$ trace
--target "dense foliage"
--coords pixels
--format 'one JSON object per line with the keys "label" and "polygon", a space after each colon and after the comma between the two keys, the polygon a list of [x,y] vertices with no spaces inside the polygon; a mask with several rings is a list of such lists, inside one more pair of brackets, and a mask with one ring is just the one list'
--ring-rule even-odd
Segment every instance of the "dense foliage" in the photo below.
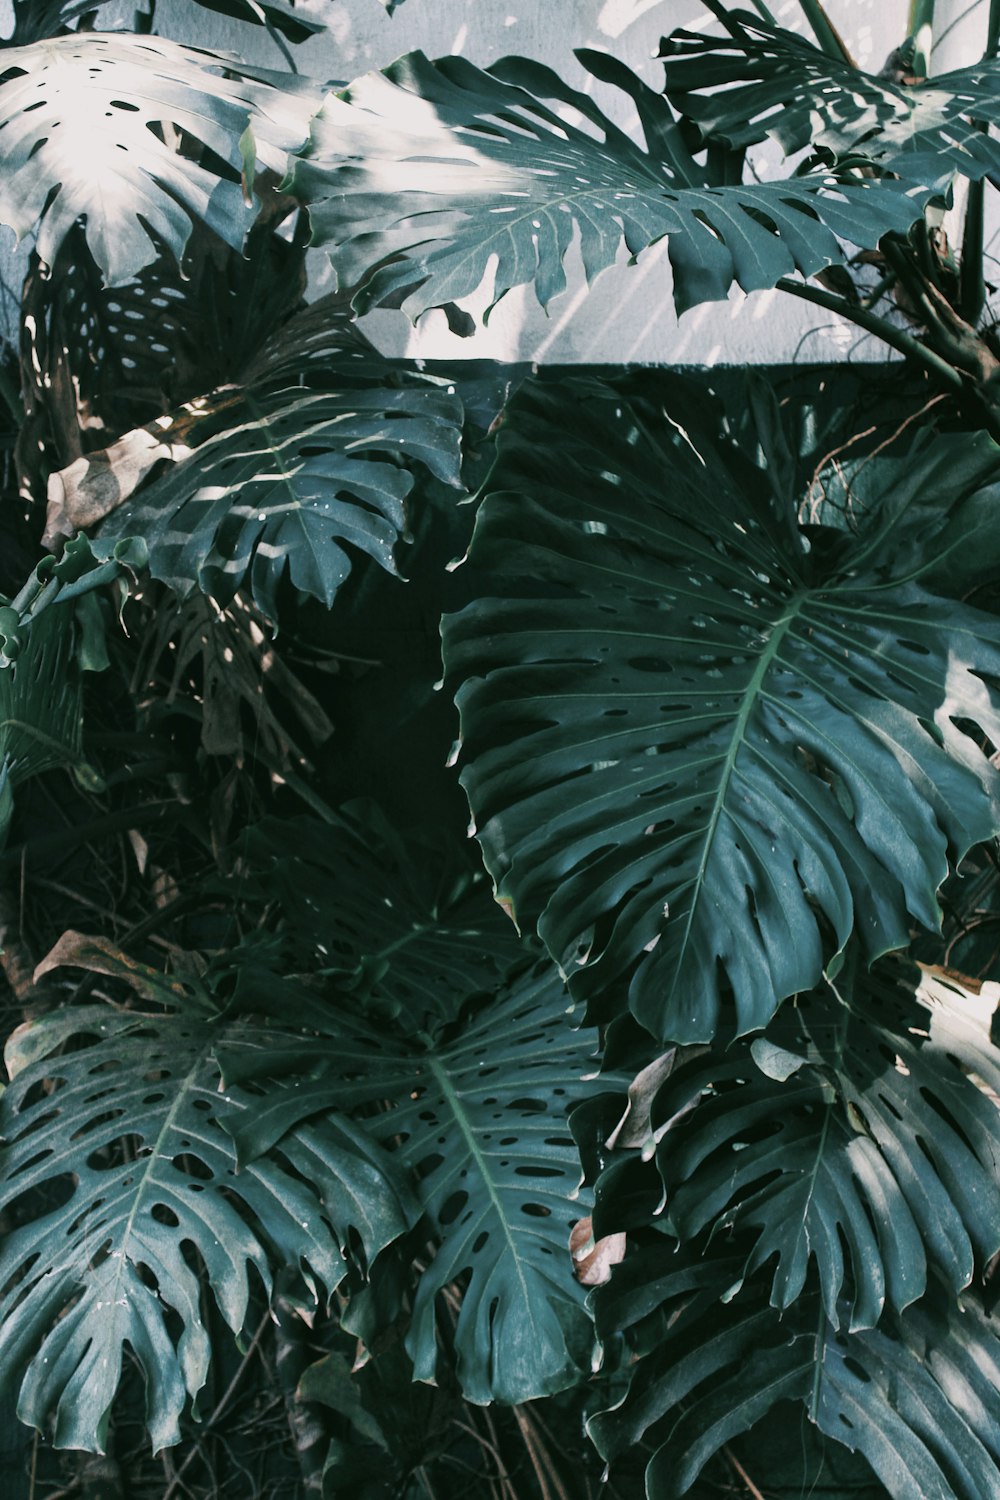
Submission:
{"label": "dense foliage", "polygon": [[[427,1497],[760,1494],[783,1420],[804,1448],[799,1485],[849,1483],[902,1500],[977,1500],[1000,1494],[1000,1347],[993,1311],[1000,1242],[1000,1051],[993,1042],[1000,817],[998,344],[986,309],[982,205],[997,172],[997,5],[979,65],[927,79],[927,26],[876,77],[859,71],[815,0],[802,0],[818,44],[710,0],[711,26],[665,38],[663,92],[606,54],[580,54],[599,89],[586,95],[534,61],[508,58],[491,69],[415,54],[342,88],[309,81],[309,45],[324,23],[289,0],[187,0],[268,30],[290,67],[270,71],[156,36],[151,5],[132,31],[100,32],[100,4],[19,0],[0,76],[0,219],[28,242],[19,343],[0,368],[6,463],[0,570],[0,921],[7,1035],[0,1155],[0,1396],[21,1419],[7,1459],[17,1494]],[[676,309],[768,286],[841,313],[908,361],[868,375],[442,368],[380,356],[357,321],[371,307],[442,308],[460,331],[469,294],[532,285],[543,306],[564,289],[573,244],[589,277],[667,237]],[[962,247],[950,248],[941,220],[957,178],[969,184]],[[336,290],[310,295],[308,244],[329,252]],[[752,154],[769,138],[791,157],[787,174],[760,179]],[[615,96],[635,115],[628,132],[598,102]]]}

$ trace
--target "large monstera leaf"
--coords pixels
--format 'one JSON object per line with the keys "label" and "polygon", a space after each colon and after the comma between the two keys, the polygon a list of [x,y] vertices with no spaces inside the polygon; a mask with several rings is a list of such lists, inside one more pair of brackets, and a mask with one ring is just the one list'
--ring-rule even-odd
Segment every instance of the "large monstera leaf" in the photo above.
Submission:
{"label": "large monstera leaf", "polygon": [[351,568],[351,552],[365,553],[390,573],[397,573],[396,547],[407,535],[407,502],[415,483],[415,468],[460,489],[461,399],[445,381],[397,372],[365,348],[344,337],[340,319],[318,304],[287,324],[280,335],[244,373],[243,382],[187,404],[174,420],[149,426],[153,454],[166,453],[165,442],[180,459],[111,514],[101,527],[100,549],[130,534],[146,538],[151,572],[183,597],[197,587],[226,603],[247,579],[254,601],[273,621],[278,615],[278,588],[285,570],[295,588],[330,605]]}
{"label": "large monstera leaf", "polygon": [[[539,932],[578,993],[607,1015],[627,1004],[656,1036],[681,1042],[708,1041],[720,1026],[744,1033],[766,1024],[781,998],[816,984],[825,960],[856,931],[869,958],[906,945],[912,917],[932,928],[940,922],[936,893],[953,859],[998,829],[998,776],[974,735],[999,743],[1000,719],[992,683],[1000,671],[995,619],[923,588],[913,577],[914,557],[948,516],[950,464],[969,482],[967,439],[918,446],[905,470],[890,466],[882,499],[855,532],[840,513],[837,525],[800,524],[796,498],[713,429],[705,402],[674,381],[656,403],[595,385],[533,390],[513,407],[470,554],[500,597],[481,597],[445,622],[445,659],[461,711],[465,784],[498,895]],[[918,502],[931,484],[938,503],[935,522]],[[995,465],[986,445],[974,446],[982,476]]]}
{"label": "large monstera leaf", "polygon": [[[681,1067],[663,1085],[652,1104],[650,1123],[667,1204],[666,1224],[686,1243],[708,1227],[714,1237],[733,1230],[755,1239],[746,1272],[771,1265],[773,1306],[787,1308],[802,1294],[813,1259],[827,1317],[836,1328],[843,1313],[854,1330],[876,1326],[886,1305],[900,1312],[925,1293],[930,1268],[953,1296],[1000,1250],[1000,1119],[994,1097],[1000,1086],[1000,1052],[963,1012],[965,997],[941,978],[915,988],[913,970],[897,964],[784,1007],[764,1035]],[[602,1211],[613,1218],[613,1200]]]}
{"label": "large monstera leaf", "polygon": [[220,1117],[250,1113],[258,1101],[237,1088],[222,1091],[216,1055],[228,1032],[203,1020],[88,1007],[52,1013],[19,1029],[8,1044],[6,1062],[12,1080],[4,1096],[0,1199],[16,1217],[0,1251],[0,1366],[6,1388],[20,1386],[18,1412],[23,1421],[51,1431],[58,1446],[101,1450],[127,1345],[146,1378],[148,1423],[154,1449],[178,1441],[181,1410],[197,1398],[209,1368],[210,1346],[200,1304],[201,1282],[189,1254],[196,1250],[222,1317],[237,1335],[245,1326],[254,1270],[268,1291],[278,1267],[297,1269],[317,1296],[336,1287],[348,1269],[342,1246],[357,1232],[370,1258],[412,1222],[412,1197],[396,1162],[349,1120],[328,1118],[292,1130],[266,1158],[240,1167]]}
{"label": "large monstera leaf", "polygon": [[524,1401],[569,1386],[590,1368],[593,1332],[582,1289],[574,1280],[568,1244],[571,1225],[589,1212],[590,1197],[578,1193],[579,1158],[565,1121],[566,1110],[598,1086],[582,1080],[591,1071],[597,1034],[571,1029],[564,986],[549,965],[523,973],[451,1026],[420,1037],[350,1020],[348,1013],[327,1028],[329,1040],[274,1037],[266,1051],[241,1049],[235,1037],[222,1060],[227,1081],[280,1073],[287,1087],[268,1087],[256,1110],[232,1122],[241,1160],[253,1160],[333,1098],[345,1109],[385,1101],[392,1107],[365,1120],[374,1137],[396,1145],[397,1157],[414,1172],[419,1198],[438,1247],[417,1285],[407,1343],[417,1379],[434,1380],[440,1355],[437,1298],[457,1278],[467,1278],[453,1338],[457,1376],[467,1397],[476,1403]]}
{"label": "large monstera leaf", "polygon": [[[157,257],[152,234],[179,259],[197,219],[238,249],[252,217],[239,182],[249,139],[263,165],[284,172],[288,152],[302,144],[317,97],[312,88],[292,80],[280,86],[232,59],[188,48],[158,37],[87,33],[61,36],[4,51],[0,88],[0,146],[6,167],[0,190],[0,219],[20,237],[37,230],[38,256],[51,267],[68,230],[83,217],[90,251],[107,284],[122,284]],[[228,168],[230,181],[167,143],[179,131],[213,153]]]}
{"label": "large monstera leaf", "polygon": [[601,1452],[611,1459],[644,1439],[658,1445],[645,1475],[648,1500],[673,1500],[688,1492],[707,1460],[732,1438],[749,1430],[780,1401],[795,1401],[825,1436],[863,1455],[894,1500],[973,1500],[997,1494],[1000,1472],[996,1393],[1000,1368],[996,1325],[977,1294],[967,1292],[959,1303],[937,1288],[902,1317],[886,1318],[879,1328],[851,1334],[826,1320],[817,1293],[804,1296],[780,1318],[767,1303],[765,1286],[751,1285],[733,1299],[718,1300],[733,1262],[698,1250],[677,1258],[655,1244],[645,1246],[614,1271],[610,1287],[597,1293],[598,1327],[608,1334],[626,1329],[640,1346],[628,1393],[619,1406],[592,1419],[589,1430]]}
{"label": "large monstera leaf", "polygon": [[[623,249],[633,256],[668,235],[678,311],[703,301],[724,298],[734,281],[745,290],[768,287],[795,270],[807,276],[844,258],[839,241],[872,247],[888,230],[905,230],[920,213],[919,202],[892,183],[812,172],[778,183],[740,183],[740,161],[702,167],[687,149],[668,103],[621,64],[597,52],[578,54],[594,75],[630,96],[646,139],[645,149],[609,121],[590,97],[571,89],[550,69],[521,59],[506,59],[485,73],[457,56],[432,63],[420,53],[409,54],[382,74],[370,74],[328,100],[312,122],[310,145],[294,164],[290,189],[309,203],[315,241],[328,245],[341,286],[363,285],[354,303],[360,310],[405,294],[402,306],[412,316],[475,293],[494,260],[492,302],[517,285],[532,284],[543,306],[565,287],[564,257],[577,230],[588,279],[613,263]],[[563,117],[567,109],[579,111],[587,124],[578,127]]]}
{"label": "large monstera leaf", "polygon": [[975,180],[1000,168],[1000,148],[979,123],[1000,124],[1000,61],[993,59],[927,80],[896,82],[892,77],[868,75],[842,59],[831,58],[807,41],[743,11],[728,15],[730,34],[720,38],[679,30],[664,43],[667,96],[707,134],[742,150],[772,135],[789,154],[811,145],[837,156],[856,151],[910,181],[945,186],[955,172]]}

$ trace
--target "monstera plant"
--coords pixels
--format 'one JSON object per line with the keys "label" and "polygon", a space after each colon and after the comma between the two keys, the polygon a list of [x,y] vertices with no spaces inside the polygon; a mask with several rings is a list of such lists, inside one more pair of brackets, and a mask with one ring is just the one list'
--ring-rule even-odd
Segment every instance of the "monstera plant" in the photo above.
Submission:
{"label": "monstera plant", "polygon": [[[817,0],[802,0],[809,37],[709,0],[705,28],[666,36],[656,82],[604,53],[580,52],[594,95],[535,61],[408,57],[345,86],[310,77],[324,7],[287,0],[186,0],[268,33],[280,71],[159,36],[154,3],[126,30],[101,31],[101,4],[16,0],[0,73],[0,216],[26,247],[19,344],[0,366],[6,456],[0,618],[0,941],[7,992],[0,1159],[0,1396],[17,1415],[12,1494],[312,1495],[550,1497],[767,1493],[783,1424],[805,1452],[795,1484],[916,1500],[1000,1496],[1000,1340],[994,1309],[1000,1238],[1000,1051],[995,1044],[1000,756],[1000,358],[983,277],[986,188],[997,180],[998,6],[991,5],[981,62],[934,77],[932,4],[920,3],[881,73],[860,70]],[[565,290],[571,245],[589,277],[666,239],[675,309],[770,287],[836,312],[885,342],[889,374],[518,370],[384,358],[358,320],[378,306],[470,324],[465,299],[531,285],[543,307]],[[316,296],[308,244],[327,252],[334,282]],[[943,228],[958,182],[966,196],[959,244]]]}

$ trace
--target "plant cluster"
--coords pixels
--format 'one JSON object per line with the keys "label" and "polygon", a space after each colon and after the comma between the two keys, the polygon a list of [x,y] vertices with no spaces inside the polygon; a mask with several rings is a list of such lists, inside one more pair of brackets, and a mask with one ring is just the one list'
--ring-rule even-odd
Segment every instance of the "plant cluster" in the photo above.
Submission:
{"label": "plant cluster", "polygon": [[[599,88],[584,94],[538,62],[408,58],[346,86],[322,86],[297,69],[323,19],[288,0],[188,0],[267,29],[289,65],[278,73],[157,36],[152,3],[129,32],[99,30],[100,3],[14,0],[15,28],[0,57],[0,220],[31,242],[18,347],[3,359],[5,483],[0,591],[0,957],[7,986],[0,1192],[0,1391],[30,1435],[9,1460],[30,1494],[321,1495],[570,1499],[606,1495],[761,1494],[749,1433],[777,1411],[897,1500],[1000,1497],[1000,1348],[992,1303],[1000,1243],[1000,1053],[991,1033],[998,931],[1000,357],[982,276],[985,184],[997,181],[1000,5],[992,4],[982,62],[928,78],[932,8],[879,76],[858,69],[816,0],[802,0],[817,43],[710,0],[715,29],[665,38],[662,92],[604,53],[578,54]],[[460,304],[488,278],[493,302],[525,284],[547,305],[577,244],[588,276],[667,237],[677,309],[767,286],[840,312],[906,360],[874,398],[846,376],[431,367],[378,354],[357,319],[379,305],[470,322]],[[949,247],[942,216],[959,178],[969,185],[961,247]],[[337,289],[309,298],[308,245],[328,251]],[[759,181],[753,152],[770,136],[788,156],[787,175]],[[597,103],[610,88],[634,109],[628,133]]]}

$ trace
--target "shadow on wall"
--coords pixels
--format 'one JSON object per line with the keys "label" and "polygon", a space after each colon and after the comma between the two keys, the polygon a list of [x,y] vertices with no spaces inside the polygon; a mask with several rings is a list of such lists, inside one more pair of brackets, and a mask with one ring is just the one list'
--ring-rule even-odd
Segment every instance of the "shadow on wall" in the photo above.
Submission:
{"label": "shadow on wall", "polygon": [[[678,319],[673,310],[671,277],[665,242],[650,248],[630,267],[626,252],[587,288],[576,235],[567,258],[567,288],[543,312],[530,289],[515,289],[497,306],[485,328],[480,319],[490,297],[484,288],[466,304],[480,326],[472,339],[452,335],[443,314],[432,310],[414,328],[401,312],[375,311],[365,319],[364,328],[386,354],[427,358],[572,363],[731,364],[884,359],[884,347],[842,321],[776,292],[732,293],[727,303],[704,305]],[[572,56],[573,48],[585,46],[614,53],[657,88],[663,75],[655,54],[661,36],[679,26],[716,26],[698,0],[573,0],[572,6],[545,0],[405,0],[391,18],[380,0],[300,0],[299,9],[325,22],[326,31],[293,51],[299,70],[320,78],[349,79],[417,48],[434,57],[453,52],[482,67],[512,52],[546,62],[577,88],[596,95],[609,116],[637,135],[639,130],[620,92],[596,84]],[[101,26],[131,28],[136,12],[155,6],[156,29],[177,40],[213,49],[234,51],[261,65],[284,69],[286,62],[263,30],[229,20],[187,0],[115,0],[101,10]],[[876,69],[905,31],[907,0],[829,0],[827,8],[860,62]],[[935,62],[951,66],[973,50],[983,7],[948,0],[957,17]],[[0,323],[6,324],[16,303],[4,290],[19,288],[27,258],[6,232],[0,235]],[[317,251],[310,262],[311,295],[320,295],[332,282],[327,255]],[[774,7],[781,23],[803,29],[797,0]],[[774,150],[763,153],[756,167],[764,177],[782,169]],[[0,33],[10,34],[12,0],[0,0]]]}

